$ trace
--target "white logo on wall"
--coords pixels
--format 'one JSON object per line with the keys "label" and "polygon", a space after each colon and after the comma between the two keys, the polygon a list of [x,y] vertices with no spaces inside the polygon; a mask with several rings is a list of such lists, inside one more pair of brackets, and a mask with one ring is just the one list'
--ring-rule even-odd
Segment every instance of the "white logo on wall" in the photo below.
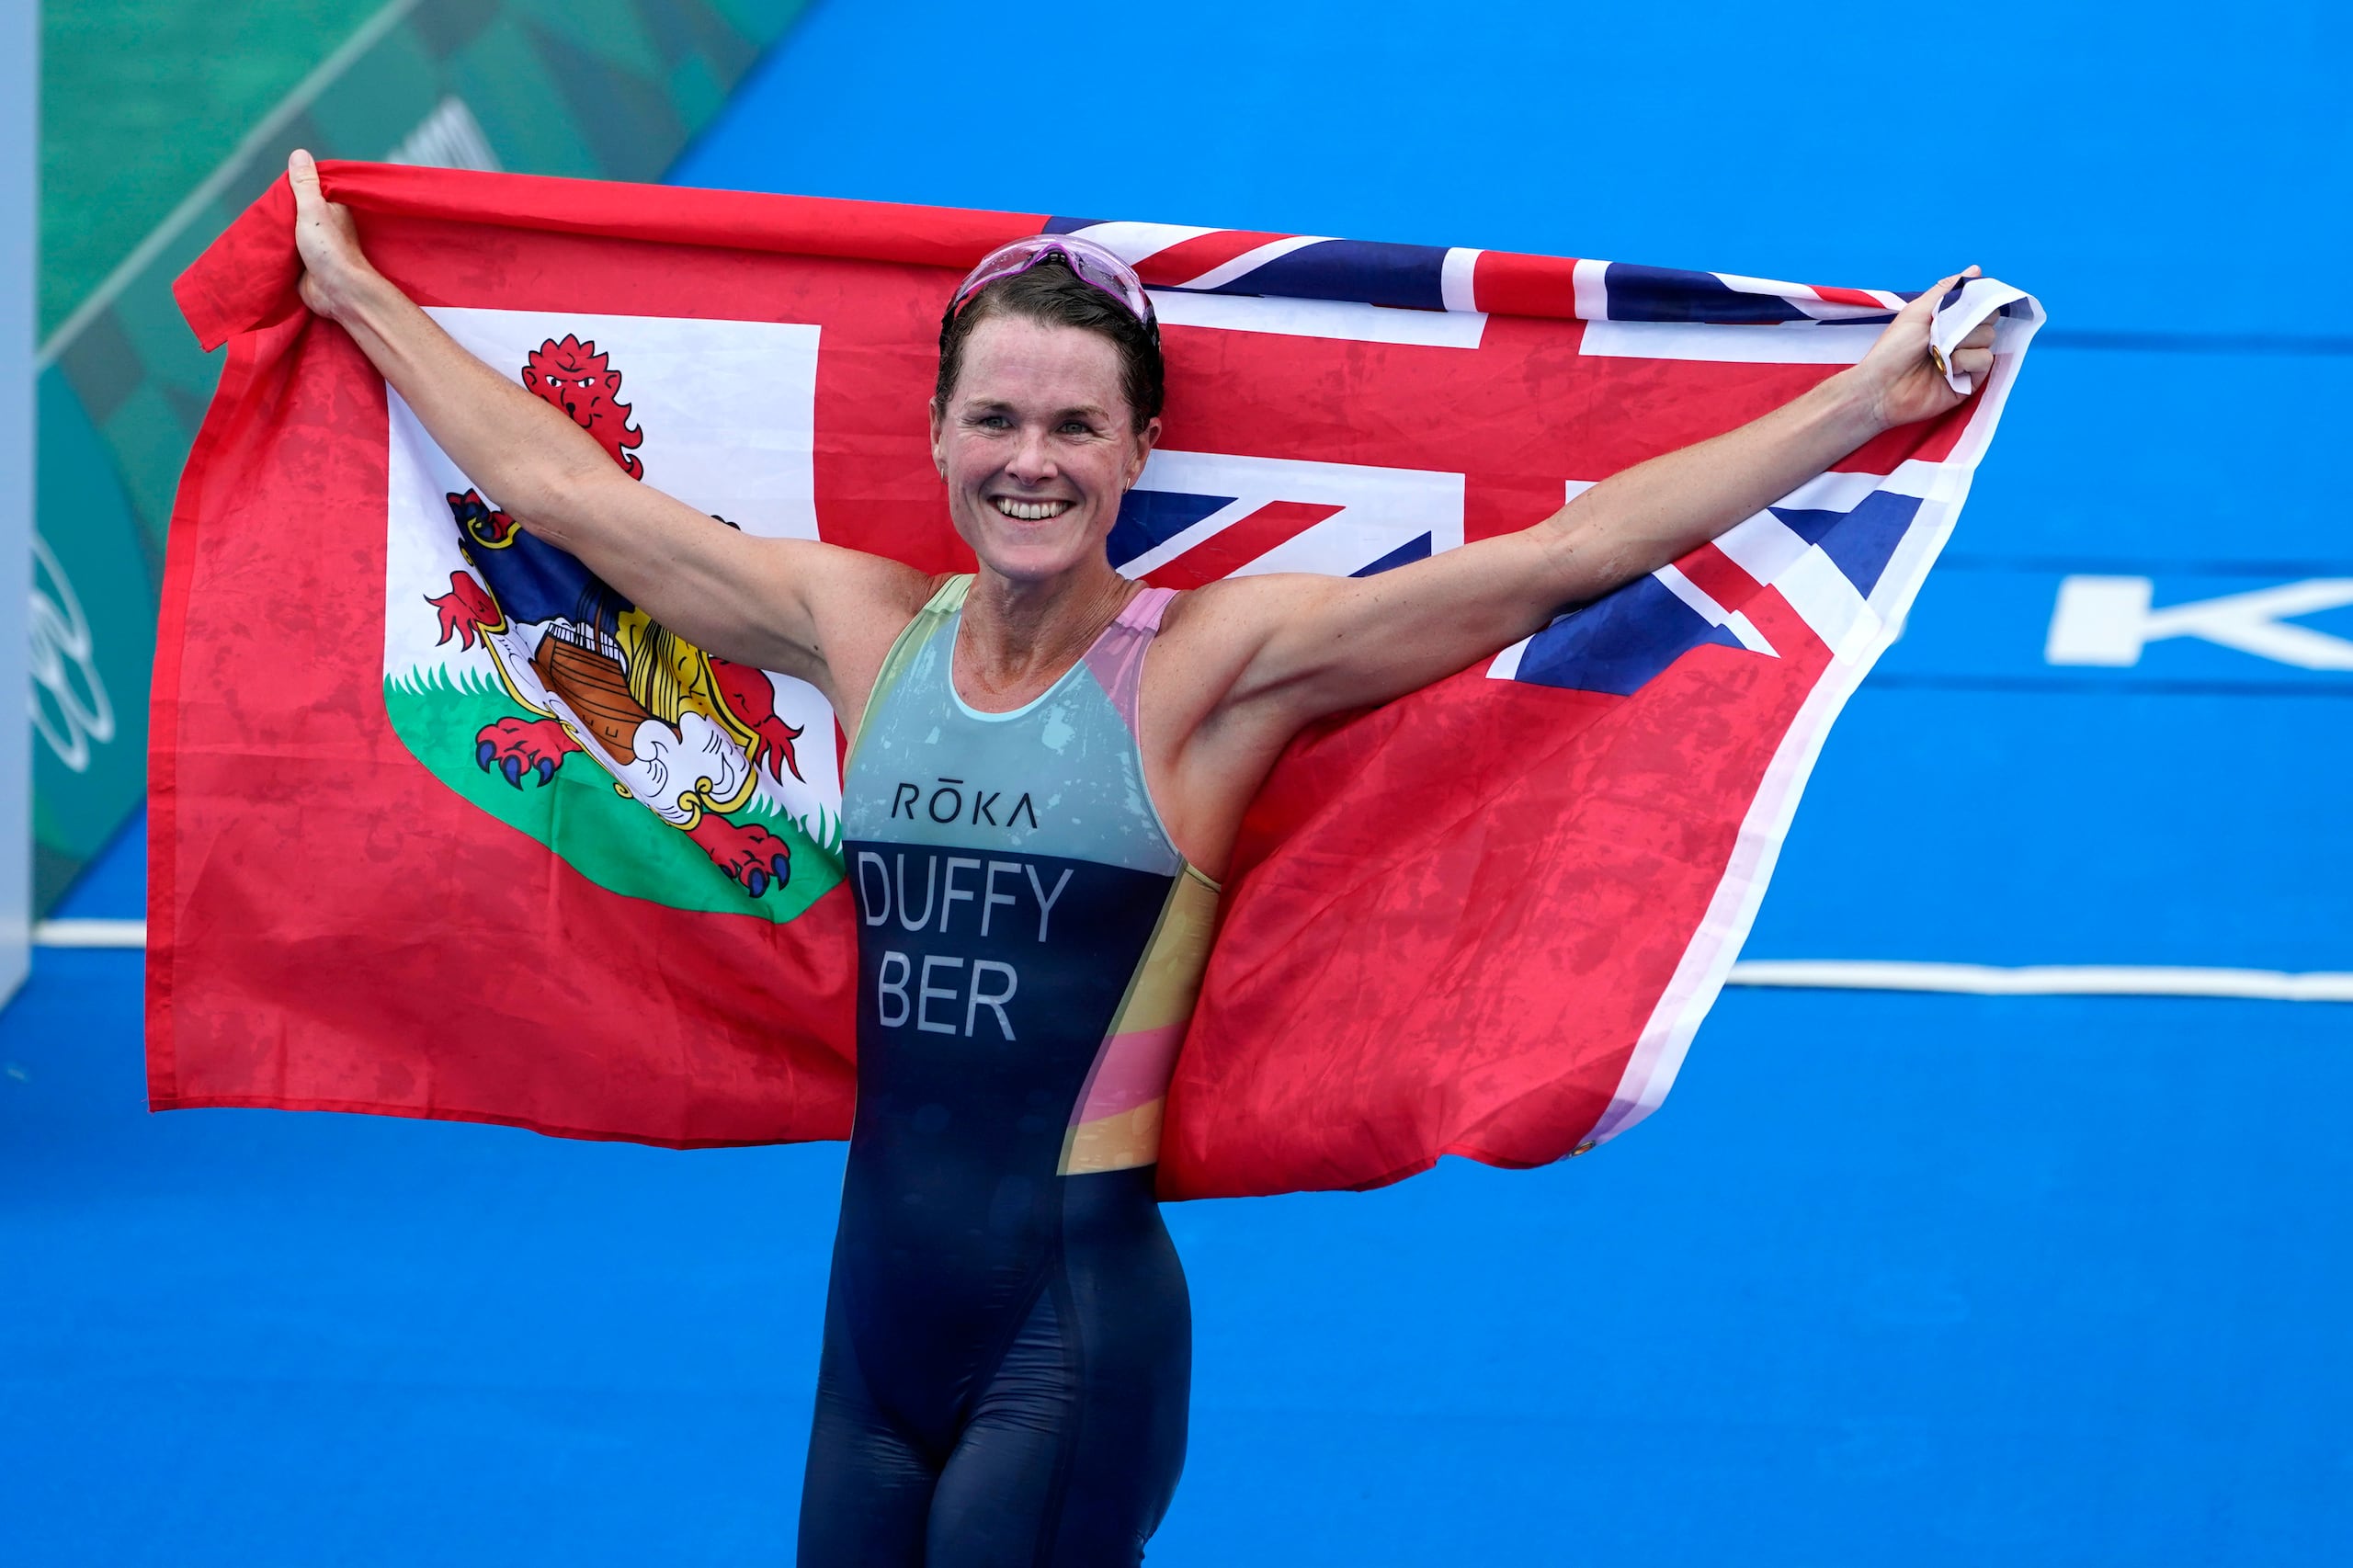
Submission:
{"label": "white logo on wall", "polygon": [[104,744],[115,738],[116,727],[110,702],[93,659],[94,643],[87,619],[66,574],[44,540],[37,533],[32,540],[35,572],[30,602],[30,715],[33,725],[63,766],[77,774],[89,770],[93,744]]}
{"label": "white logo on wall", "polygon": [[481,124],[462,98],[453,96],[444,97],[411,132],[385,156],[385,162],[401,165],[499,172],[503,166],[492,148]]}

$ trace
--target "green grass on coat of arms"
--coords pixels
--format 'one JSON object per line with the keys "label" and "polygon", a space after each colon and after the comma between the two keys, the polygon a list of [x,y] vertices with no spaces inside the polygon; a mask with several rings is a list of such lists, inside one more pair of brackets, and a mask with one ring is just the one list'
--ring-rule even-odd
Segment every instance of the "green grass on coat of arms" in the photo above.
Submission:
{"label": "green grass on coat of arms", "polygon": [[523,716],[503,687],[476,672],[465,672],[454,682],[437,669],[385,681],[386,710],[394,731],[415,757],[438,779],[483,811],[544,845],[595,883],[612,892],[686,910],[750,915],[787,923],[843,880],[838,820],[823,812],[813,824],[756,803],[734,814],[732,821],[765,828],[790,846],[790,881],[756,899],[717,867],[692,839],[617,790],[613,778],[585,755],[571,753],[544,787],[528,776],[521,789],[476,764],[477,732],[503,718]]}

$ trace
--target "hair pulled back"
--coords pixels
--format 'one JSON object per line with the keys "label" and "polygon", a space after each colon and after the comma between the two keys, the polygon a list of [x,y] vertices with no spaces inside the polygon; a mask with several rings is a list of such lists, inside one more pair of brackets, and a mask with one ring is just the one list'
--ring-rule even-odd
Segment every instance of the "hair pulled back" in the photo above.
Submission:
{"label": "hair pulled back", "polygon": [[1000,315],[1022,317],[1043,324],[1067,326],[1095,333],[1111,341],[1120,358],[1122,390],[1137,431],[1161,414],[1165,399],[1165,366],[1157,332],[1132,315],[1121,302],[1078,277],[1059,255],[1049,255],[1024,271],[988,284],[943,317],[935,400],[945,410],[960,376],[964,347],[981,322]]}

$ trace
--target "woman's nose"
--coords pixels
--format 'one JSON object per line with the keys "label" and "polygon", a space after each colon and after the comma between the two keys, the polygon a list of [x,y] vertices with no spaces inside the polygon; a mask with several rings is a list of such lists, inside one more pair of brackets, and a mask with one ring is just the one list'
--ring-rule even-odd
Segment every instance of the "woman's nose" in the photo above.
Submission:
{"label": "woman's nose", "polygon": [[1050,446],[1042,430],[1025,427],[1018,436],[1014,452],[1006,467],[1010,474],[1025,483],[1034,483],[1054,477],[1055,467]]}

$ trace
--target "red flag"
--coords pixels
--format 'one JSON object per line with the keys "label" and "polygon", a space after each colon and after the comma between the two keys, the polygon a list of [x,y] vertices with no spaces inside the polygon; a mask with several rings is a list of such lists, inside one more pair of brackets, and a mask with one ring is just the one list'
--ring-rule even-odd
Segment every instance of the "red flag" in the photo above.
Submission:
{"label": "red flag", "polygon": [[[852,923],[838,858],[838,733],[811,687],[710,657],[628,609],[579,610],[602,585],[513,524],[439,452],[341,331],[302,312],[284,185],[267,193],[179,282],[191,325],[230,358],[175,508],[153,702],[150,1004],[152,1104],[280,1106],[454,1118],[684,1146],[846,1136],[851,1109]],[[949,525],[925,439],[939,309],[964,267],[1017,233],[1083,231],[1128,255],[1155,287],[1170,367],[1165,437],[1110,540],[1115,565],[1173,586],[1251,570],[1372,571],[1542,519],[1585,483],[1761,415],[1857,358],[1900,297],[1608,264],[1085,221],[331,164],[327,191],[356,210],[371,260],[471,347],[581,422],[624,468],[750,532],[821,537],[942,572],[972,565]],[[1430,689],[1302,735],[1270,777],[1242,833],[1211,967],[1173,1083],[1160,1183],[1172,1198],[1381,1184],[1454,1153],[1508,1165],[1541,1164],[1609,1136],[1655,1106],[1736,951],[1827,723],[1893,632],[1948,532],[2039,312],[1990,282],[1939,316],[1939,331],[2006,312],[1990,387],[1946,420],[1890,434],[1721,540]]]}

